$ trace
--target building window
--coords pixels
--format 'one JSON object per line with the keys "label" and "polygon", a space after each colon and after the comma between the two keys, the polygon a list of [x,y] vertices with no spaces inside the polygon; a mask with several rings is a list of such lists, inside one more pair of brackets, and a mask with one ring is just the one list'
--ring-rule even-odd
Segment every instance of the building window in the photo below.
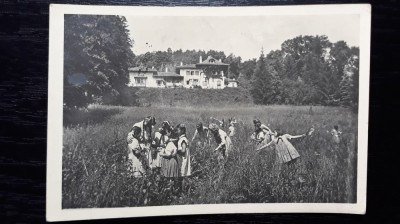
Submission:
{"label": "building window", "polygon": [[145,84],[145,80],[140,78],[135,78],[135,83],[138,84]]}
{"label": "building window", "polygon": [[221,80],[218,80],[217,82],[217,86],[220,87],[221,85]]}
{"label": "building window", "polygon": [[162,86],[163,84],[163,80],[157,80],[157,84],[158,86]]}
{"label": "building window", "polygon": [[188,86],[190,84],[190,80],[187,80],[186,84],[187,83]]}
{"label": "building window", "polygon": [[186,75],[190,75],[190,71],[186,71]]}
{"label": "building window", "polygon": [[199,75],[199,71],[195,71],[195,75]]}
{"label": "building window", "polygon": [[194,75],[194,71],[191,71],[191,75]]}

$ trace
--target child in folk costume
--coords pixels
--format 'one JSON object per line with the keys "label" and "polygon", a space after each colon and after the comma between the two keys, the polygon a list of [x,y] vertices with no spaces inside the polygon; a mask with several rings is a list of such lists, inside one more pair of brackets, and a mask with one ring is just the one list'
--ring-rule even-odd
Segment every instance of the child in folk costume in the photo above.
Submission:
{"label": "child in folk costume", "polygon": [[151,158],[152,160],[150,164],[151,168],[157,170],[161,169],[161,157],[159,154],[160,151],[164,150],[167,144],[169,139],[167,135],[171,130],[171,125],[169,121],[163,121],[161,125],[161,127],[158,132],[155,132],[154,138],[151,145],[152,148],[151,153],[152,153]]}
{"label": "child in folk costume", "polygon": [[155,117],[149,116],[142,121],[134,124],[133,127],[139,127],[141,130],[139,141],[140,144],[142,148],[145,152],[147,159],[150,164],[151,160],[150,146],[152,138],[151,136],[152,130],[152,128],[156,123]]}
{"label": "child in folk costume", "polygon": [[[255,128],[255,131],[252,133],[251,138],[255,143],[257,147],[263,145],[269,142],[267,138],[266,140],[266,136],[268,139],[268,134],[267,136],[261,128]],[[264,144],[262,144],[263,142]]]}
{"label": "child in folk costume", "polygon": [[196,129],[194,134],[191,140],[193,143],[196,139],[197,141],[197,145],[200,146],[205,146],[206,144],[208,145],[210,144],[209,133],[209,129],[206,127],[200,122],[196,124]]}
{"label": "child in folk costume", "polygon": [[219,146],[214,150],[219,152],[218,160],[224,159],[228,155],[232,148],[232,142],[230,138],[226,133],[226,132],[222,130],[215,124],[210,124],[209,127],[209,129],[214,136],[215,140],[218,145]]}
{"label": "child in folk costume", "polygon": [[132,170],[134,178],[135,177],[142,177],[145,173],[144,162],[143,160],[142,149],[139,143],[139,141],[141,130],[139,127],[133,127],[127,138],[128,148],[128,158],[132,166]]}
{"label": "child in folk costume", "polygon": [[177,134],[177,130],[172,130],[170,133],[170,140],[168,140],[165,149],[164,149],[158,153],[161,157],[161,166],[162,164],[161,171],[161,175],[168,178],[178,178],[179,176],[179,168],[177,158],[177,148],[175,144],[171,139],[175,139],[178,137]]}
{"label": "child in folk costume", "polygon": [[231,137],[231,138],[235,136],[236,132],[236,130],[235,126],[237,123],[235,119],[231,118],[227,121],[229,122],[228,133],[229,137]]}
{"label": "child in folk costume", "polygon": [[137,127],[141,128],[140,139],[139,143],[140,142],[142,144],[146,144],[151,142],[151,136],[152,128],[156,123],[155,117],[149,116],[142,121],[134,124],[133,127]]}
{"label": "child in folk costume", "polygon": [[184,124],[179,124],[178,126],[177,124],[177,129],[179,137],[177,144],[178,154],[180,158],[181,175],[182,177],[186,177],[191,175],[190,153],[188,140],[186,136],[186,128]]}
{"label": "child in folk costume", "polygon": [[253,120],[255,130],[253,134],[251,135],[251,139],[255,141],[257,146],[259,146],[267,143],[271,141],[271,137],[272,133],[271,129],[267,126],[261,123],[260,120],[256,119],[257,120]]}
{"label": "child in folk costume", "polygon": [[300,157],[299,153],[298,152],[295,148],[288,140],[304,137],[306,136],[306,134],[298,135],[282,134],[279,129],[277,129],[272,136],[272,138],[270,142],[263,146],[257,149],[258,150],[265,148],[271,145],[275,145],[276,158],[276,162],[279,163],[287,163],[296,159]]}

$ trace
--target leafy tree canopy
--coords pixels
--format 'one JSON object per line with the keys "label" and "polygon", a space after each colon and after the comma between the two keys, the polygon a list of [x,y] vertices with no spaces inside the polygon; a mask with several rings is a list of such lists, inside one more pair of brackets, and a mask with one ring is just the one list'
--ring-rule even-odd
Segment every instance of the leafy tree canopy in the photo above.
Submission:
{"label": "leafy tree canopy", "polygon": [[[116,16],[80,15],[65,15],[64,44],[64,102],[66,107],[81,107],[96,100],[102,103],[108,103],[118,101],[120,96],[120,92],[125,87],[129,80],[128,75],[128,69],[132,62],[134,56],[131,50],[132,44],[124,17]],[[75,77],[80,77],[80,82],[71,82]]]}

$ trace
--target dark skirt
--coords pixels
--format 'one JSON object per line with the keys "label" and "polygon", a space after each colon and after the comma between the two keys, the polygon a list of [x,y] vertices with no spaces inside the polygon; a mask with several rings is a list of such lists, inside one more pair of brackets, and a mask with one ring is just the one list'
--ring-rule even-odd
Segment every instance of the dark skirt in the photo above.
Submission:
{"label": "dark skirt", "polygon": [[162,165],[161,172],[162,176],[167,177],[179,177],[179,169],[178,162],[176,156],[175,156],[171,158],[162,158]]}

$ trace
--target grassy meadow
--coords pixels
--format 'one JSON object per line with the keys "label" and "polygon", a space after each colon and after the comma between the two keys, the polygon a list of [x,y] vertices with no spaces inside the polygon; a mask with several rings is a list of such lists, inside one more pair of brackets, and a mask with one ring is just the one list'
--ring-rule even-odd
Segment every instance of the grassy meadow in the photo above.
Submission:
{"label": "grassy meadow", "polygon": [[[207,108],[203,106],[193,107],[124,107],[91,105],[86,112],[64,112],[62,191],[62,208],[120,207],[189,204],[244,203],[356,203],[357,129],[357,116],[346,109],[333,107],[318,107],[300,106],[266,106]],[[233,117],[238,121],[236,138],[233,139],[234,149],[227,159],[225,166],[218,165],[214,141],[210,147],[199,147],[189,143],[192,156],[192,177],[185,179],[183,189],[179,192],[173,183],[155,174],[148,173],[146,177],[136,179],[131,177],[128,164],[126,137],[132,125],[150,115],[157,118],[157,129],[163,120],[169,120],[173,124],[186,123],[188,140],[192,138],[196,123],[200,121],[207,125],[211,116],[219,119]],[[255,151],[255,146],[250,139],[253,129],[252,119],[258,118],[272,129],[278,128],[289,134],[303,134],[313,125],[316,130],[313,134],[302,139],[290,140],[302,156],[294,163],[281,166],[275,163],[275,155],[273,150]],[[331,140],[331,136],[328,132],[337,124],[343,133],[341,143],[337,147]]]}
{"label": "grassy meadow", "polygon": [[191,106],[195,104],[210,107],[215,107],[215,105],[221,106],[222,103],[225,106],[237,105],[246,106],[254,105],[252,97],[249,92],[243,88],[235,88],[213,89],[200,89],[196,88],[192,89],[180,88],[141,88],[135,93],[138,97],[139,101],[142,106],[169,106],[180,107]]}

